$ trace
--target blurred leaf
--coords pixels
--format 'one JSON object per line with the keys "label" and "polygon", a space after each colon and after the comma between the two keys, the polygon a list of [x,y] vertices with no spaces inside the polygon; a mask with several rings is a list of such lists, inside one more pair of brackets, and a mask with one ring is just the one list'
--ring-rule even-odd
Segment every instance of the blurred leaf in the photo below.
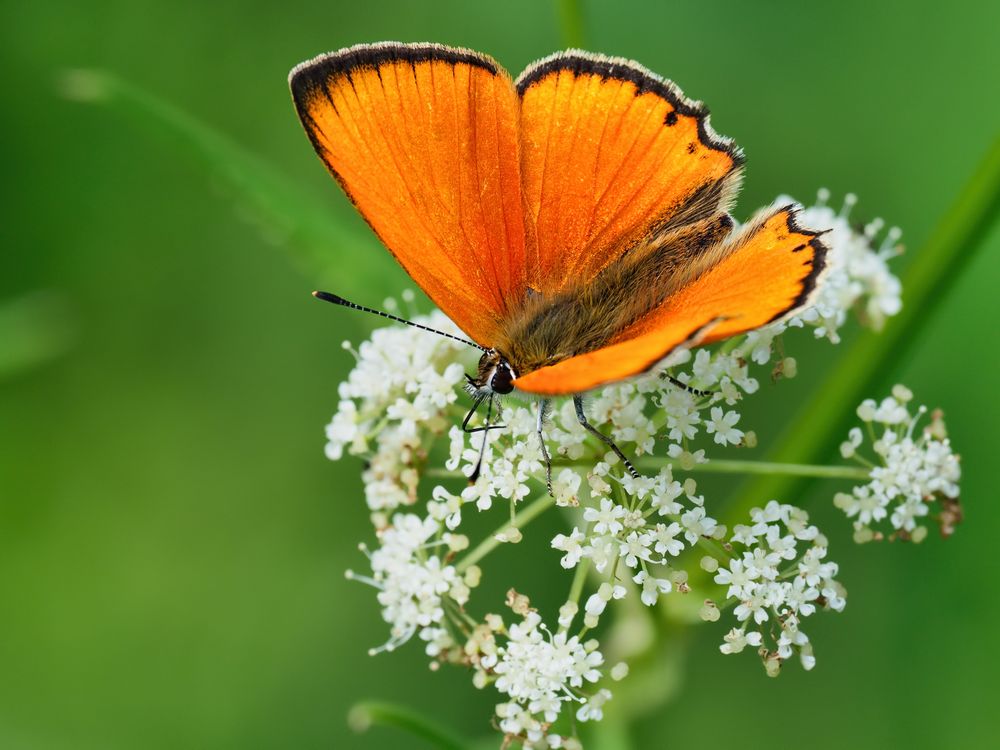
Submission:
{"label": "blurred leaf", "polygon": [[603,720],[591,723],[589,727],[587,747],[593,747],[602,750],[633,750],[634,746],[627,724],[608,715]]}
{"label": "blurred leaf", "polygon": [[364,702],[353,705],[348,715],[348,723],[355,732],[366,732],[373,724],[396,727],[412,735],[420,737],[445,750],[468,750],[472,743],[458,737],[445,728],[410,709],[390,703],[374,702]]}
{"label": "blurred leaf", "polygon": [[63,301],[52,292],[36,292],[0,304],[0,379],[14,376],[34,367],[40,366],[64,353],[71,344],[73,327]]}
{"label": "blurred leaf", "polygon": [[[849,350],[842,353],[836,365],[793,421],[786,427],[768,458],[775,462],[810,463],[822,461],[855,419],[854,409],[865,397],[877,397],[884,388],[887,373],[906,356],[919,338],[920,331],[946,297],[948,292],[985,240],[989,231],[1000,215],[1000,141],[998,137],[955,202],[942,219],[903,277],[904,307],[881,334],[865,333]],[[740,522],[751,508],[774,498],[789,498],[795,496],[807,479],[802,477],[768,475],[747,482],[736,495],[738,499],[727,512],[725,521],[730,524]]]}
{"label": "blurred leaf", "polygon": [[354,264],[350,276],[343,274],[343,258],[362,250],[375,247],[377,241],[373,235],[359,233],[342,225],[327,206],[268,164],[194,116],[108,72],[92,70],[73,70],[65,73],[60,83],[61,92],[69,99],[102,104],[134,118],[144,128],[170,137],[223,183],[237,201],[244,216],[259,227],[265,239],[288,251],[294,263],[303,274],[315,280],[336,280],[339,288],[350,294],[378,283],[378,269],[365,264]]}

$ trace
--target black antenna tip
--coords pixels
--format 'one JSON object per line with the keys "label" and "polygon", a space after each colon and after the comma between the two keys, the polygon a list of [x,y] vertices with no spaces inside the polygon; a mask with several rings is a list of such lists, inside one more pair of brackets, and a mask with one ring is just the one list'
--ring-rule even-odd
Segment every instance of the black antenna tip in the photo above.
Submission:
{"label": "black antenna tip", "polygon": [[318,299],[337,304],[345,304],[346,300],[334,294],[323,291],[313,291],[312,295]]}

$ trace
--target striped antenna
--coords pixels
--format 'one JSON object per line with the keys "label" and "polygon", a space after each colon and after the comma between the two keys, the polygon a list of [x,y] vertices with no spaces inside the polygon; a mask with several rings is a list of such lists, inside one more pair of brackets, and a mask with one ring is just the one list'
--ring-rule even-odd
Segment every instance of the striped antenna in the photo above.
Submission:
{"label": "striped antenna", "polygon": [[487,349],[471,341],[405,319],[385,312],[353,303],[337,295],[323,291],[313,291],[313,296],[321,300],[356,310],[376,315],[451,339],[473,347],[485,352]]}

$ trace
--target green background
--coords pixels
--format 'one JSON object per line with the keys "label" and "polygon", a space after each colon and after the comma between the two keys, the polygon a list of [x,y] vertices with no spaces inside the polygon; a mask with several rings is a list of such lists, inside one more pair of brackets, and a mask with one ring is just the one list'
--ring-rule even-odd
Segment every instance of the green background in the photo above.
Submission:
{"label": "green background", "polygon": [[[557,7],[541,2],[478,3],[122,0],[118,2],[5,2],[0,9],[0,162],[3,166],[1,304],[27,297],[62,353],[5,370],[0,381],[0,748],[241,748],[424,747],[395,728],[352,734],[344,717],[357,698],[380,698],[409,705],[468,735],[484,735],[495,698],[475,691],[461,669],[430,674],[418,644],[372,659],[365,652],[387,634],[371,590],[343,579],[342,570],[362,563],[355,545],[370,534],[356,459],[331,464],[323,457],[323,427],[337,405],[336,385],[352,363],[339,341],[362,338],[374,323],[315,303],[307,292],[322,284],[371,304],[410,285],[385,252],[325,247],[332,270],[311,271],[257,222],[178,140],[115,107],[88,106],[57,96],[59,71],[81,67],[106,69],[208,123],[285,176],[353,234],[366,231],[313,155],[292,111],[284,78],[292,65],[317,53],[368,40],[436,41],[484,50],[514,72],[564,45]],[[685,660],[674,700],[638,721],[636,747],[994,747],[998,734],[996,548],[1000,525],[996,486],[1000,234],[995,227],[949,288],[924,303],[935,306],[927,326],[907,333],[908,349],[880,373],[882,389],[904,380],[924,403],[945,408],[954,443],[963,455],[966,520],[953,539],[917,545],[851,545],[846,524],[829,509],[834,483],[812,485],[795,497],[828,526],[850,599],[844,614],[819,616],[810,628],[820,662],[811,674],[794,667],[770,681],[753,656],[721,657],[722,623],[696,628],[676,641]],[[819,186],[860,195],[855,219],[883,216],[905,230],[904,270],[997,136],[1000,108],[996,47],[1000,5],[984,0],[941,3],[755,3],[734,1],[711,3],[583,3],[585,44],[592,50],[635,58],[711,104],[715,128],[744,145],[749,157],[741,217],[784,191],[809,202]],[[800,378],[763,391],[744,417],[765,444],[835,360],[850,355],[854,329],[838,349],[793,337]],[[529,595],[562,574],[539,531],[488,573],[499,591],[513,578]],[[15,321],[0,340],[0,352],[25,334]]]}

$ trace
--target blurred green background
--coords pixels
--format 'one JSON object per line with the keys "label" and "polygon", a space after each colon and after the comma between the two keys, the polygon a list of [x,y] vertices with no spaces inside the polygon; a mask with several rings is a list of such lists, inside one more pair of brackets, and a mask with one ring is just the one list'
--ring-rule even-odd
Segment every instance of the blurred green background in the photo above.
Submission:
{"label": "blurred green background", "polygon": [[[370,534],[356,460],[332,464],[323,457],[323,427],[336,406],[336,385],[352,363],[339,341],[365,336],[373,321],[315,304],[307,292],[323,284],[370,304],[411,285],[385,252],[329,246],[326,272],[290,262],[289,244],[258,226],[180,140],[115,106],[87,106],[58,96],[59,72],[80,67],[108,70],[216,128],[310,195],[349,236],[367,231],[317,161],[293,114],[284,78],[294,63],[363,40],[437,41],[483,49],[513,71],[565,45],[557,7],[543,2],[199,2],[158,0],[10,2],[0,5],[4,249],[0,266],[0,549],[0,748],[244,748],[424,747],[393,728],[352,734],[344,718],[357,698],[389,699],[414,707],[469,735],[485,735],[494,700],[455,668],[431,675],[418,645],[371,659],[365,651],[386,636],[371,589],[344,581],[342,570],[362,563],[355,544]],[[810,630],[820,663],[811,674],[793,666],[772,682],[753,656],[721,657],[722,623],[693,629],[679,644],[686,662],[674,701],[638,722],[635,746],[995,747],[1000,726],[996,710],[998,598],[991,582],[1000,518],[994,475],[996,456],[1000,231],[995,227],[949,288],[933,296],[934,313],[903,356],[882,372],[882,389],[901,379],[927,404],[942,407],[963,462],[966,520],[955,537],[918,546],[850,544],[848,525],[829,509],[835,484],[811,485],[798,497],[829,529],[850,599],[844,614],[820,616]],[[592,50],[635,58],[710,104],[715,127],[744,145],[750,159],[740,216],[784,192],[809,202],[819,186],[860,195],[855,219],[882,216],[905,229],[903,271],[993,142],[1000,124],[996,51],[1000,4],[986,0],[939,3],[753,3],[729,0],[715,3],[583,3],[584,39]],[[854,329],[839,348],[791,338],[801,376],[762,393],[745,417],[766,443],[837,358],[850,356]],[[529,539],[488,576],[538,595],[560,571],[540,534]]]}

